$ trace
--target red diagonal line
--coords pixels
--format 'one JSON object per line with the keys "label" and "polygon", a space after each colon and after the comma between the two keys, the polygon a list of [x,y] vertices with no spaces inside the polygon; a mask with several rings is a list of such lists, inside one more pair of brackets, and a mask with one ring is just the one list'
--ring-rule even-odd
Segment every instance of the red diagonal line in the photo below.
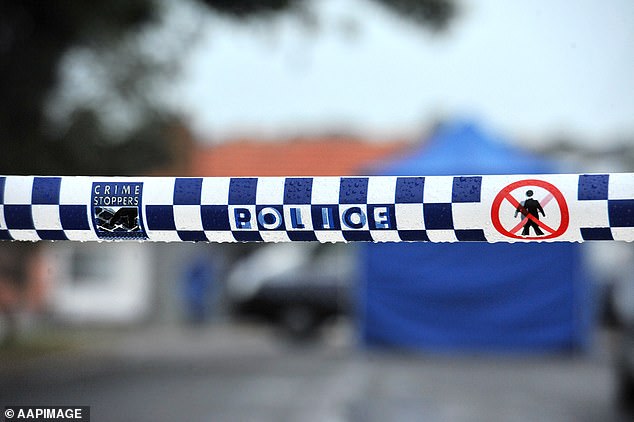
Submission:
{"label": "red diagonal line", "polygon": [[535,217],[533,215],[529,214],[528,217],[529,218],[539,226],[546,231],[552,234],[555,233],[555,230],[551,228],[547,225]]}
{"label": "red diagonal line", "polygon": [[511,192],[506,192],[504,196],[504,199],[507,199],[516,209],[518,208],[523,209],[523,206],[509,193]]}
{"label": "red diagonal line", "polygon": [[[555,230],[551,228],[547,225],[536,218],[527,212],[524,208],[509,192],[505,193],[504,198],[508,200],[516,209],[520,209],[520,213],[525,214],[525,219],[530,219],[534,222],[540,227],[550,233],[555,233]],[[514,228],[512,229],[511,233],[516,233],[519,229],[515,228],[521,227],[526,220],[522,220],[522,222]],[[548,203],[553,196],[549,194],[544,200],[548,199]],[[546,205],[546,201],[542,207]]]}
{"label": "red diagonal line", "polygon": [[[549,227],[544,224],[545,227],[542,226],[539,221],[526,211],[525,217],[520,223],[510,230],[510,233],[516,234],[526,223],[529,218],[529,216],[533,217],[531,220],[534,221],[543,228],[551,233],[553,233]],[[543,209],[554,197],[550,192],[540,203]],[[520,211],[523,215],[526,210],[518,203]],[[516,209],[518,208],[516,205]]]}
{"label": "red diagonal line", "polygon": [[530,215],[531,214],[527,214],[527,216],[522,219],[521,222],[514,227],[510,230],[510,233],[516,234],[526,223],[529,219],[528,215]]}

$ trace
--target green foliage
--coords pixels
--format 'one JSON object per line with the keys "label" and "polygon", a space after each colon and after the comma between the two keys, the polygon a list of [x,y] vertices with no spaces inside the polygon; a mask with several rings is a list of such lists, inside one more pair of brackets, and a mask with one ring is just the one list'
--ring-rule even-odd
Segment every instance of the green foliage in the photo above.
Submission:
{"label": "green foliage", "polygon": [[270,14],[285,11],[304,1],[302,0],[242,0],[238,1],[226,0],[199,0],[215,11],[221,13],[238,18],[247,18],[263,14]]}
{"label": "green foliage", "polygon": [[[121,139],[113,140],[97,123],[93,110],[75,113],[67,130],[62,133],[52,130],[45,113],[46,102],[57,83],[59,63],[69,49],[84,46],[88,48],[108,48],[121,42],[128,36],[155,19],[156,4],[151,0],[115,0],[91,2],[68,0],[49,1],[27,0],[4,0],[0,8],[0,134],[3,144],[0,160],[0,172],[6,174],[100,173],[105,174],[128,171],[144,164],[149,165],[152,159],[166,159],[161,135],[151,133],[156,142],[149,144],[145,137],[152,132],[147,126],[158,129],[167,118],[149,120]],[[137,153],[141,157],[131,165],[127,152]],[[113,155],[121,158],[110,160]]]}
{"label": "green foliage", "polygon": [[440,31],[446,29],[451,21],[457,13],[456,5],[452,0],[423,0],[372,0],[391,9],[402,17],[427,26],[434,31]]}
{"label": "green foliage", "polygon": [[[149,99],[152,77],[172,71],[166,63],[155,63],[150,56],[141,54],[131,41],[159,19],[161,2],[157,0],[124,0],[92,1],[62,0],[51,1],[33,0],[3,0],[0,4],[0,136],[2,143],[0,158],[0,174],[122,174],[139,173],[169,163],[168,128],[175,123],[175,119]],[[139,118],[128,131],[107,130],[99,117],[113,105],[98,101],[73,112],[61,129],[52,124],[47,114],[47,105],[59,82],[60,64],[70,51],[83,49],[92,52],[94,57],[103,58],[108,67],[107,75],[94,76],[111,79],[108,86],[115,105],[125,103],[131,104]],[[434,29],[444,29],[456,10],[452,0],[371,0],[382,4],[400,15]],[[237,19],[272,16],[300,6],[303,0],[197,0],[212,10]]]}
{"label": "green foliage", "polygon": [[[444,30],[456,13],[456,4],[451,0],[370,0],[383,5],[383,6],[405,18],[426,26],[434,30]],[[248,18],[264,14],[272,14],[298,7],[307,2],[303,0],[243,0],[239,1],[227,0],[198,0],[218,12],[238,18]]]}

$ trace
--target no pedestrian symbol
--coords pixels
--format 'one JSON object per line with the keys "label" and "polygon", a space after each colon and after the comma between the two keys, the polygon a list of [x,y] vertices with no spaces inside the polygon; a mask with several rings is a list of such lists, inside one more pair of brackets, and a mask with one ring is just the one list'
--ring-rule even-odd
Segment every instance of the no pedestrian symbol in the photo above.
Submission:
{"label": "no pedestrian symbol", "polygon": [[552,239],[560,236],[567,230],[569,223],[569,213],[566,201],[560,190],[550,183],[540,180],[528,179],[511,183],[500,191],[492,202],[491,217],[493,225],[498,232],[507,237],[517,239]]}

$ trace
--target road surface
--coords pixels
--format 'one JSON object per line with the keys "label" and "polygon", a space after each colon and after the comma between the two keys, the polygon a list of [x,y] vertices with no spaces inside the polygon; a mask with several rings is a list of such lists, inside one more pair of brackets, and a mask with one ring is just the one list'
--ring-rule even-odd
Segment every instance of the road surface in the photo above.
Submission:
{"label": "road surface", "polygon": [[293,345],[266,331],[250,326],[224,324],[198,329],[157,327],[131,331],[83,334],[81,344],[70,351],[31,358],[14,357],[0,361],[0,405],[90,405],[92,421],[316,421],[431,421],[629,421],[613,407],[614,384],[609,345],[605,338],[588,356],[505,357],[501,356],[442,356],[361,351],[355,345],[349,327],[336,327],[325,341],[312,345]]}

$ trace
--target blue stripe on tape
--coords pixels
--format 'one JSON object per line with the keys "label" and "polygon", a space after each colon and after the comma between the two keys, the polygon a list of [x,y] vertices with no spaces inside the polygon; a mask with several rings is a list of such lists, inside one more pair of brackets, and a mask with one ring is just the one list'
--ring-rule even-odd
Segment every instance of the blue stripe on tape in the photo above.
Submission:
{"label": "blue stripe on tape", "polygon": [[[59,240],[244,241],[435,241],[484,242],[507,241],[574,241],[607,240],[634,241],[634,173],[613,173],[607,174],[505,176],[406,176],[247,178],[238,177],[206,179],[201,177],[183,178],[99,178],[0,176],[0,239]],[[538,213],[535,202],[543,207],[545,213]]]}

